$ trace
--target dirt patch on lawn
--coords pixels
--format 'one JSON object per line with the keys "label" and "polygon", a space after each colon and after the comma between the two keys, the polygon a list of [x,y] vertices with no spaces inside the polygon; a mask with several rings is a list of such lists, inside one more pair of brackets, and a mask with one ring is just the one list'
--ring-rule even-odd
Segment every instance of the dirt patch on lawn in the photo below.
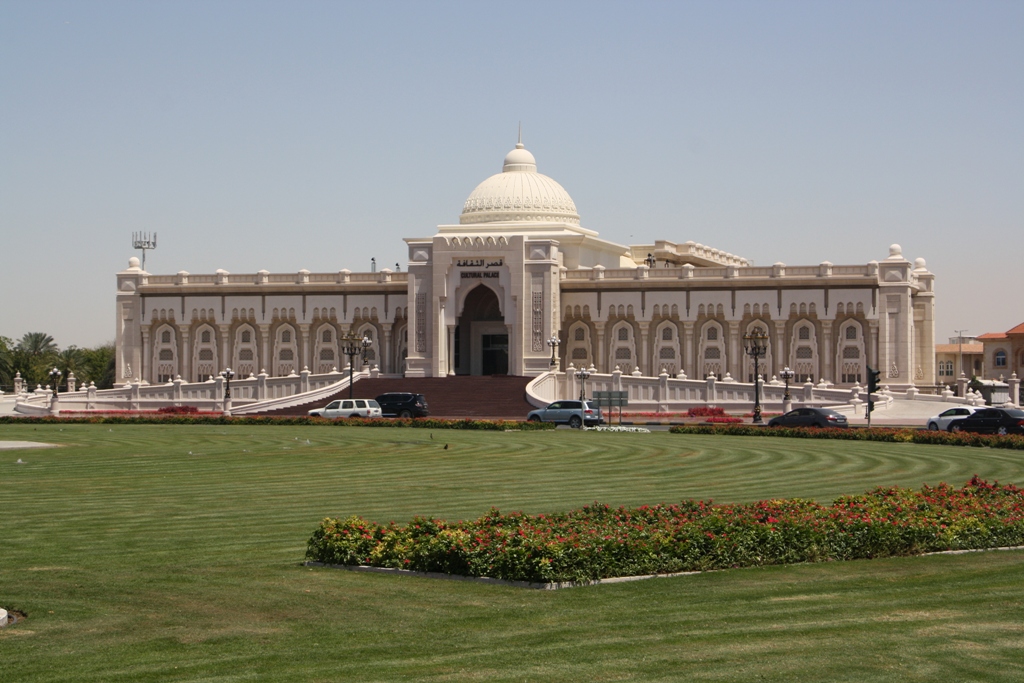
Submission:
{"label": "dirt patch on lawn", "polygon": [[24,441],[6,441],[0,440],[0,450],[26,449],[37,448],[51,448],[58,447],[58,444],[54,444],[38,442]]}

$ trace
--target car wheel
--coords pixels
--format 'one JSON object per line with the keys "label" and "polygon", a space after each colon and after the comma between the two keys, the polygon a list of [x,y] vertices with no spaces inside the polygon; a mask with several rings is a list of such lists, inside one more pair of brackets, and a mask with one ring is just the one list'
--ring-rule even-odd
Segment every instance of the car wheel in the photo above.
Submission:
{"label": "car wheel", "polygon": [[535,415],[531,415],[528,419],[528,421],[533,422],[540,422],[541,420],[539,416]]}
{"label": "car wheel", "polygon": [[928,425],[928,430],[931,431],[936,431],[938,430],[938,426],[935,422],[930,422]]}
{"label": "car wheel", "polygon": [[413,416],[410,410],[403,410],[399,412],[398,417],[406,419],[414,417]]}
{"label": "car wheel", "polygon": [[999,435],[1004,436],[1008,434],[1008,431],[1006,427],[999,427],[998,432]]}
{"label": "car wheel", "polygon": [[958,433],[962,431],[961,425],[957,424],[952,424],[948,427],[948,431],[951,432]]}
{"label": "car wheel", "polygon": [[571,428],[575,429],[579,429],[582,425],[582,417],[574,415],[569,418],[568,424]]}

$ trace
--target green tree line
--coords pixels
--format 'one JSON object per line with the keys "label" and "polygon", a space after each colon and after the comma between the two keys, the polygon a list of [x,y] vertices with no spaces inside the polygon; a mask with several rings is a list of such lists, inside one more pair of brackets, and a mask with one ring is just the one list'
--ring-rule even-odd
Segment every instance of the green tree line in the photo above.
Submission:
{"label": "green tree line", "polygon": [[9,338],[0,336],[0,384],[6,391],[12,388],[15,376],[18,372],[30,390],[37,386],[50,384],[50,373],[55,366],[61,373],[60,385],[64,387],[69,373],[73,372],[79,384],[94,382],[98,388],[112,388],[115,375],[115,352],[113,343],[91,348],[79,348],[73,345],[61,350],[50,335],[42,332],[28,332],[17,343]]}

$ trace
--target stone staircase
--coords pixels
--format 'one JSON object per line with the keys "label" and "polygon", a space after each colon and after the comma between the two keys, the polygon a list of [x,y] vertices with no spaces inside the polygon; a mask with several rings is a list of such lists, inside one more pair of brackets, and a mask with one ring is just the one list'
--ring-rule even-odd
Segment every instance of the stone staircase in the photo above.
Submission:
{"label": "stone staircase", "polygon": [[[532,377],[496,376],[461,376],[434,378],[363,379],[354,383],[352,395],[356,398],[373,398],[386,392],[406,392],[423,394],[426,398],[431,417],[462,419],[500,419],[523,420],[533,407],[526,399],[525,389]],[[349,393],[346,389],[336,394],[306,404],[260,413],[269,416],[283,416],[306,415],[309,410],[326,404],[333,400],[348,398]]]}

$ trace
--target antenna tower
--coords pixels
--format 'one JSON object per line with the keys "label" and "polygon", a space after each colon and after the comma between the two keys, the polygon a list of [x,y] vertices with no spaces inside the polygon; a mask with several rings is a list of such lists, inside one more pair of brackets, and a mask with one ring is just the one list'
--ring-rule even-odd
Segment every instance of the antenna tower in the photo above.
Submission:
{"label": "antenna tower", "polygon": [[157,243],[157,233],[155,232],[150,235],[149,233],[135,232],[132,235],[133,248],[142,250],[142,270],[145,270],[146,250],[156,249]]}

